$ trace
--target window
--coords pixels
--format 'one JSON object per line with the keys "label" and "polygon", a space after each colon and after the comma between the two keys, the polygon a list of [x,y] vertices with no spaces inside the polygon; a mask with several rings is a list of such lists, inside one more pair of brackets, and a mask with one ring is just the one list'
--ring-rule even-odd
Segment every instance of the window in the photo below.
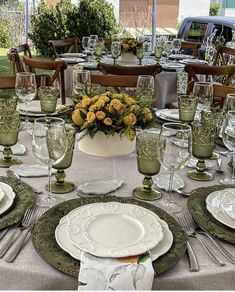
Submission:
{"label": "window", "polygon": [[233,0],[227,0],[227,3],[226,8],[235,8],[235,1]]}
{"label": "window", "polygon": [[214,27],[213,31],[215,29],[217,30],[216,35],[218,36],[223,35],[224,39],[225,37],[225,42],[227,42],[231,40],[232,38],[232,29],[228,27],[221,25],[215,24]]}
{"label": "window", "polygon": [[188,41],[195,41],[202,42],[204,38],[205,33],[207,28],[207,23],[192,22],[191,26],[188,33]]}

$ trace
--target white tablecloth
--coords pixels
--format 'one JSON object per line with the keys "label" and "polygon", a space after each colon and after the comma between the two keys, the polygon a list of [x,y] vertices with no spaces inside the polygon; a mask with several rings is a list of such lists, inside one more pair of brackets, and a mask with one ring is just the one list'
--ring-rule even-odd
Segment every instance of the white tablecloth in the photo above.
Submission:
{"label": "white tablecloth", "polygon": [[[55,269],[45,262],[36,252],[33,247],[29,238],[25,246],[13,263],[6,263],[2,257],[0,260],[0,289],[5,290],[77,290],[77,279],[67,275]],[[189,272],[188,267],[188,260],[186,254],[177,265],[168,271],[154,278],[153,290],[211,290],[235,289],[235,266],[219,254],[226,264],[222,267],[216,266],[208,257],[195,239],[190,239],[196,251],[200,267],[200,272]],[[126,183],[115,194],[119,196],[130,196],[134,188],[141,185],[143,177],[137,170],[136,158],[134,153],[123,157],[107,158],[96,157],[87,155],[80,152],[76,144],[73,162],[71,168],[66,170],[67,178],[75,182],[77,185],[94,180],[105,179],[121,179]],[[215,175],[215,180],[208,182],[197,182],[185,177],[188,167],[178,172],[185,180],[185,190],[188,191],[198,187],[217,184],[219,179],[229,174],[220,175],[211,170]],[[33,164],[37,162],[33,156],[31,150],[31,137],[24,131],[22,131],[19,138],[20,142],[25,144],[28,150],[26,155],[21,157],[24,163]],[[47,182],[47,177],[39,178],[25,178],[24,180],[33,186],[43,188]],[[178,201],[186,209],[187,198],[175,194],[174,199]],[[235,257],[235,246],[224,242],[223,244]],[[61,195],[65,200],[76,198],[75,192]],[[0,168],[0,175],[5,175],[5,169]],[[227,166],[228,158],[224,164],[229,172],[230,169]],[[165,170],[162,167],[161,172]],[[162,192],[164,197],[166,193]]]}

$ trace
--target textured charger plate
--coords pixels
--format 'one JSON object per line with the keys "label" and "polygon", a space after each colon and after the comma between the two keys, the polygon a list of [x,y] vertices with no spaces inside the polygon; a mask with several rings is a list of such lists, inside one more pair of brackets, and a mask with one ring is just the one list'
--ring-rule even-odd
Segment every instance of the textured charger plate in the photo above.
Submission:
{"label": "textured charger plate", "polygon": [[191,214],[193,218],[199,226],[207,231],[217,238],[222,239],[229,242],[235,243],[235,233],[233,229],[224,225],[215,219],[209,212],[206,208],[206,198],[210,193],[227,188],[231,188],[235,186],[229,185],[214,185],[216,186],[203,187],[198,189],[194,191],[193,195],[190,196],[188,200],[188,207]]}
{"label": "textured charger plate", "polygon": [[11,186],[16,195],[13,204],[6,212],[1,215],[0,216],[0,229],[2,229],[15,224],[19,222],[22,218],[27,209],[31,207],[34,203],[35,201],[35,197],[32,188],[25,183],[13,178],[4,177],[0,176],[0,181],[5,183]]}
{"label": "textured charger plate", "polygon": [[55,237],[55,230],[61,218],[68,214],[71,211],[76,208],[87,204],[103,202],[118,202],[139,205],[157,214],[162,220],[166,221],[173,235],[174,239],[173,243],[169,251],[153,262],[154,269],[157,275],[173,267],[183,256],[186,250],[186,246],[187,236],[179,225],[169,214],[153,205],[130,198],[121,198],[110,196],[105,197],[98,197],[75,199],[64,202],[52,208],[45,213],[43,215],[34,226],[32,230],[32,239],[34,247],[38,253],[48,264],[69,275],[76,277],[78,276],[80,265],[80,261],[72,258],[69,254],[62,250],[57,243]]}

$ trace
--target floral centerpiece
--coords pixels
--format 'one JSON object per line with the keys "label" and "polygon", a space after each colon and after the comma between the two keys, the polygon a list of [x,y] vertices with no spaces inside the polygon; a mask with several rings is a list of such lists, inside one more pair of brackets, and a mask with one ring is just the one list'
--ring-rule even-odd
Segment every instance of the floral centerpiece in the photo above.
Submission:
{"label": "floral centerpiece", "polygon": [[122,53],[130,52],[134,54],[136,54],[136,50],[138,46],[139,47],[143,46],[143,41],[139,41],[133,38],[128,38],[130,39],[123,39],[121,43],[121,47]]}

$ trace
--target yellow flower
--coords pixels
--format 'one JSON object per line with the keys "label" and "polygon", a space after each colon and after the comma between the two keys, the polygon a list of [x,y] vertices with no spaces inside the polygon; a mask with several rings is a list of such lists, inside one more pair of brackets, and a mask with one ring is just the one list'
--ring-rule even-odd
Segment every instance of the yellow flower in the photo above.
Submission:
{"label": "yellow flower", "polygon": [[101,111],[97,111],[96,114],[96,118],[99,120],[103,120],[104,119],[106,115],[105,112]]}
{"label": "yellow flower", "polygon": [[152,120],[153,117],[151,112],[150,109],[145,107],[143,110],[143,118],[148,121],[151,120]]}
{"label": "yellow flower", "polygon": [[87,121],[88,123],[92,123],[96,118],[96,114],[95,116],[94,112],[88,112],[87,115]]}
{"label": "yellow flower", "polygon": [[72,119],[74,123],[78,126],[82,126],[84,124],[85,118],[87,114],[86,110],[84,109],[75,109],[72,113]]}
{"label": "yellow flower", "polygon": [[128,126],[134,126],[136,124],[137,120],[136,116],[134,115],[136,114],[130,113],[124,117],[123,118],[123,123]]}
{"label": "yellow flower", "polygon": [[110,98],[105,95],[103,95],[99,97],[99,100],[101,100],[105,102],[105,103],[110,101]]}
{"label": "yellow flower", "polygon": [[89,112],[90,111],[92,112],[97,111],[97,107],[95,103],[93,106],[92,104],[89,108]]}
{"label": "yellow flower", "polygon": [[128,104],[130,106],[134,104],[136,104],[136,100],[134,98],[127,96],[129,97],[125,97],[125,100],[124,100],[126,104]]}
{"label": "yellow flower", "polygon": [[93,103],[97,101],[99,98],[99,96],[97,94],[95,97],[94,95],[91,99]]}
{"label": "yellow flower", "polygon": [[136,114],[137,113],[141,110],[140,106],[136,104],[131,106],[131,111]]}
{"label": "yellow flower", "polygon": [[124,50],[128,50],[129,49],[129,45],[127,44],[122,44]]}
{"label": "yellow flower", "polygon": [[123,99],[124,95],[125,94],[120,94],[116,93],[118,94],[113,94],[114,99]]}
{"label": "yellow flower", "polygon": [[110,102],[110,106],[114,108],[114,109],[118,111],[121,110],[123,105],[122,104],[120,100],[118,99],[114,99]]}
{"label": "yellow flower", "polygon": [[107,119],[106,117],[103,121],[104,124],[109,126],[112,125],[112,120],[111,119],[107,117]]}
{"label": "yellow flower", "polygon": [[101,109],[105,104],[105,101],[101,100],[98,100],[95,104],[97,110]]}
{"label": "yellow flower", "polygon": [[91,99],[88,97],[84,98],[83,98],[82,102],[82,106],[85,107],[89,106],[91,103]]}

